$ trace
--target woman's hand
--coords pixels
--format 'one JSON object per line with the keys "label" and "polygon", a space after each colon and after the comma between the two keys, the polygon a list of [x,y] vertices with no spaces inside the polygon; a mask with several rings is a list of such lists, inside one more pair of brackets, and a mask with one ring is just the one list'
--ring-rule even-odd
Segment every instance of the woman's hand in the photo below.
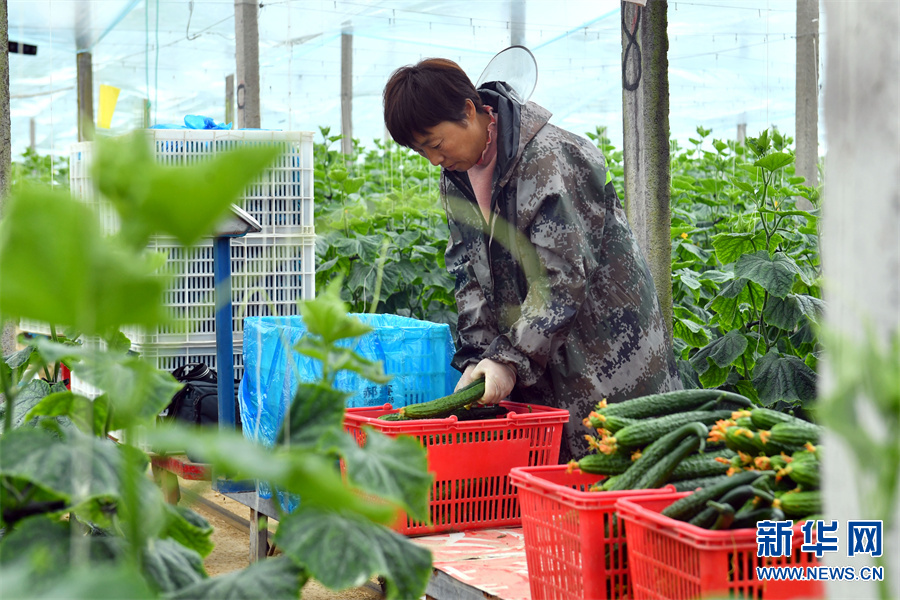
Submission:
{"label": "woman's hand", "polygon": [[474,381],[472,374],[477,365],[476,363],[470,363],[465,369],[460,379],[455,388],[454,392],[458,391],[468,385]]}
{"label": "woman's hand", "polygon": [[471,366],[466,368],[463,378],[468,374],[470,378],[470,382],[481,378],[485,378],[485,391],[478,403],[484,405],[495,405],[508,396],[511,392],[516,382],[516,372],[513,367],[488,359],[483,359],[469,372]]}

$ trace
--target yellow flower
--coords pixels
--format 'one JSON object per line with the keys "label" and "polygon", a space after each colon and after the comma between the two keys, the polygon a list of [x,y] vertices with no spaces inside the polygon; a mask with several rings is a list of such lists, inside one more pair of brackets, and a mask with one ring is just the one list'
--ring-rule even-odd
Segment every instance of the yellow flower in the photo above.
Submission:
{"label": "yellow flower", "polygon": [[685,232],[681,233],[681,239],[686,239],[688,238],[688,234]]}
{"label": "yellow flower", "polygon": [[775,200],[772,202],[774,203],[774,207],[777,208],[778,206],[778,202],[779,201]]}

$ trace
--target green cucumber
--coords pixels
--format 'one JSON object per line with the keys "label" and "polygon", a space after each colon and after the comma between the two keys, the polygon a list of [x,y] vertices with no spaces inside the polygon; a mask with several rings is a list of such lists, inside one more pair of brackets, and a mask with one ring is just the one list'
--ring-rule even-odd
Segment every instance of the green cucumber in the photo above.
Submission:
{"label": "green cucumber", "polygon": [[471,383],[453,394],[428,402],[406,406],[400,409],[400,414],[409,419],[425,419],[444,418],[454,411],[478,400],[484,395],[485,385],[484,378]]}
{"label": "green cucumber", "polygon": [[630,418],[644,418],[660,416],[692,410],[709,402],[727,400],[748,407],[752,406],[752,402],[744,396],[721,390],[702,390],[692,389],[675,391],[649,395],[607,405],[603,401],[596,409],[597,414],[611,415]]}
{"label": "green cucumber", "polygon": [[578,466],[581,471],[585,473],[608,475],[617,475],[626,472],[634,463],[628,456],[617,453],[608,454],[598,453],[586,455],[578,461]]}
{"label": "green cucumber", "polygon": [[788,517],[804,517],[814,513],[818,513],[822,511],[822,503],[821,492],[817,490],[813,491],[790,492],[783,494],[780,498],[780,508]]}
{"label": "green cucumber", "polygon": [[704,442],[704,436],[691,436],[682,440],[679,444],[672,452],[665,456],[648,469],[635,485],[633,489],[654,489],[659,487],[666,483],[671,473],[683,459],[697,451]]}
{"label": "green cucumber", "polygon": [[776,410],[765,408],[757,407],[752,409],[750,417],[757,429],[768,430],[775,425],[779,423],[784,423],[804,425],[811,425],[808,422],[788,414]]}
{"label": "green cucumber", "polygon": [[719,476],[706,477],[677,481],[673,482],[672,484],[676,491],[681,492],[688,491],[692,492],[699,488],[703,488],[715,485],[730,478],[726,475]]}
{"label": "green cucumber", "polygon": [[712,530],[721,530],[728,529],[734,520],[735,516],[735,510],[730,504],[721,504],[711,501],[706,504],[713,507],[718,513],[717,517],[711,529]]}
{"label": "green cucumber", "polygon": [[671,518],[684,521],[689,521],[701,511],[709,500],[714,500],[734,488],[746,484],[751,483],[764,474],[756,471],[742,471],[731,476],[719,483],[699,490],[690,495],[678,500],[663,510],[662,514]]}
{"label": "green cucumber", "polygon": [[395,413],[389,413],[382,415],[378,417],[379,420],[388,421],[403,421],[408,419],[403,416],[399,411]]}
{"label": "green cucumber", "polygon": [[613,415],[600,415],[596,413],[592,413],[589,417],[584,420],[584,425],[593,429],[603,429],[611,433],[613,433],[629,425],[639,422],[637,419],[626,418]]}
{"label": "green cucumber", "polygon": [[771,443],[796,446],[803,446],[807,443],[816,444],[819,442],[821,435],[821,428],[813,424],[779,423],[772,426],[769,432],[767,443]]}
{"label": "green cucumber", "polygon": [[639,489],[634,487],[648,471],[671,453],[680,445],[681,441],[689,435],[695,436],[701,439],[700,449],[705,440],[707,429],[702,423],[689,423],[659,438],[643,450],[640,458],[624,473],[618,479],[612,489],[617,490]]}
{"label": "green cucumber", "polygon": [[736,514],[735,518],[729,529],[734,529],[755,528],[757,522],[766,520],[773,521],[781,521],[785,520],[785,515],[783,511],[773,505],[764,507],[748,511],[743,511]]}
{"label": "green cucumber", "polygon": [[689,456],[680,462],[673,471],[670,476],[669,481],[674,482],[679,481],[726,474],[731,465],[716,460],[716,458],[723,458],[730,459],[737,455],[731,450],[726,448],[715,452],[710,452]]}
{"label": "green cucumber", "polygon": [[621,429],[615,433],[614,437],[608,439],[606,444],[631,448],[645,446],[687,423],[697,422],[707,425],[713,424],[717,421],[728,417],[732,411],[689,411],[651,419],[644,419]]}
{"label": "green cucumber", "polygon": [[801,486],[807,491],[817,489],[820,485],[820,466],[817,460],[812,459],[810,460],[794,460],[781,471],[781,474],[789,476],[793,481]]}

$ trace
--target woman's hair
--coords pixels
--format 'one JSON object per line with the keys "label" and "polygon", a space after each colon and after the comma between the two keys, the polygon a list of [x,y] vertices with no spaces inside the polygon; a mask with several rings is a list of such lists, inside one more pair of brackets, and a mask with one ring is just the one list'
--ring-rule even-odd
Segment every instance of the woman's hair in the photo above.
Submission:
{"label": "woman's hair", "polygon": [[391,76],[384,89],[384,119],[388,130],[395,141],[403,146],[410,147],[414,144],[416,136],[444,121],[465,121],[465,108],[467,99],[472,101],[478,111],[484,110],[481,100],[472,82],[458,64],[448,59],[432,58],[397,69]]}

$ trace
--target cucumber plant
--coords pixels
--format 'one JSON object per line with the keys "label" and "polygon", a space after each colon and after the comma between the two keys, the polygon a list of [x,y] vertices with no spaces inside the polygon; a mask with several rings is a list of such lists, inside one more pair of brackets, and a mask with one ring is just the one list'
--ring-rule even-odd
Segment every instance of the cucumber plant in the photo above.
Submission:
{"label": "cucumber plant", "polygon": [[[383,577],[388,598],[421,597],[431,572],[430,553],[387,527],[401,510],[420,520],[427,520],[430,479],[424,450],[412,439],[392,439],[371,431],[363,449],[341,427],[345,396],[332,388],[332,374],[350,368],[366,378],[383,379],[380,368],[337,345],[338,340],[366,333],[366,327],[348,315],[335,286],[300,307],[311,334],[298,350],[327,364],[324,380],[299,387],[274,447],[264,448],[233,432],[155,426],[157,416],[180,386],[173,377],[128,351],[130,343],[119,332],[120,326],[136,324],[154,327],[168,320],[162,302],[167,280],[158,274],[162,257],[144,251],[150,235],[169,234],[187,246],[208,233],[241,192],[274,157],[269,148],[243,148],[191,167],[175,168],[158,165],[139,136],[98,144],[93,180],[119,214],[123,234],[104,237],[92,208],[63,192],[45,187],[18,187],[7,200],[0,228],[0,320],[26,318],[59,324],[70,340],[80,331],[92,345],[37,338],[0,362],[0,388],[4,397],[0,419],[0,576],[7,597],[113,597],[142,598],[297,597],[310,576],[334,590],[360,585],[375,574]],[[201,559],[212,550],[210,525],[190,509],[166,504],[160,491],[147,476],[147,443],[156,451],[180,449],[205,458],[215,473],[237,479],[262,479],[303,498],[297,510],[281,516],[276,538],[284,554],[223,576],[207,578]],[[37,378],[63,363],[83,380],[105,391],[93,400]],[[117,443],[107,437],[111,431],[121,431]],[[346,477],[337,466],[339,457],[346,465]],[[191,203],[184,203],[184,190],[191,190]]]}

